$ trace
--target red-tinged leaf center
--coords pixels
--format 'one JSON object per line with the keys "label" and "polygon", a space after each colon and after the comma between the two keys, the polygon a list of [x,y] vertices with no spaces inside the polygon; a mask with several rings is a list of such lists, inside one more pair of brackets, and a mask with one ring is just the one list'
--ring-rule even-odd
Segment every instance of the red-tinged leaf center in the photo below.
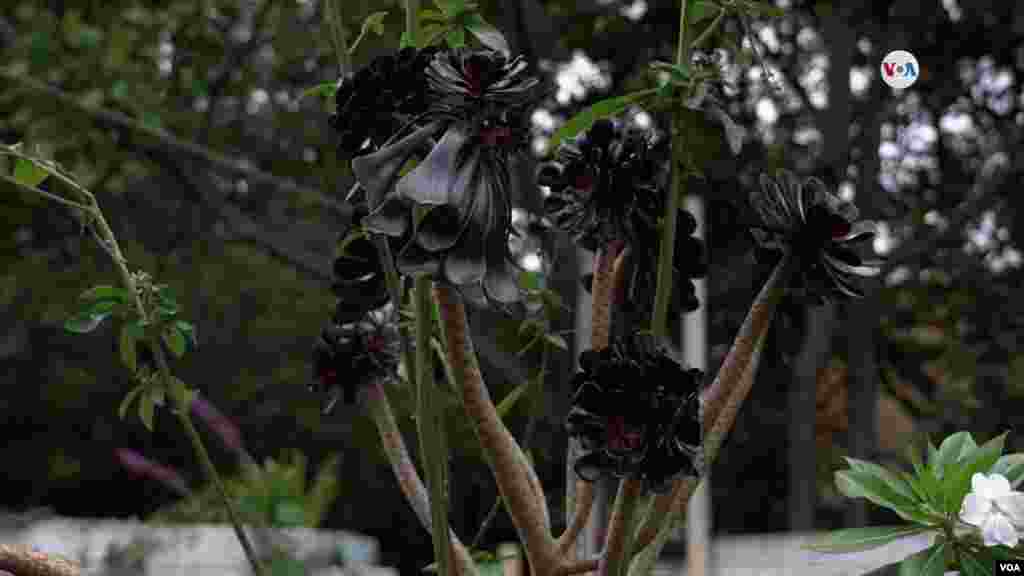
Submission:
{"label": "red-tinged leaf center", "polygon": [[511,127],[499,126],[485,129],[481,131],[481,140],[484,145],[490,147],[507,146],[511,144],[513,140]]}
{"label": "red-tinged leaf center", "polygon": [[643,435],[641,431],[631,427],[627,424],[624,416],[612,416],[608,418],[606,430],[608,449],[617,452],[628,452],[636,450],[641,447],[643,440]]}

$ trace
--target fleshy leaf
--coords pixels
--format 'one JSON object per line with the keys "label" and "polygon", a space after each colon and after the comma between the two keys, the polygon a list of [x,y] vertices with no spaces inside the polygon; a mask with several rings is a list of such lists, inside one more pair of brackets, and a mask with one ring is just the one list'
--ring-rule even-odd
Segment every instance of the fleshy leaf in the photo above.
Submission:
{"label": "fleshy leaf", "polygon": [[905,525],[901,526],[881,526],[854,528],[839,530],[826,534],[803,546],[806,549],[827,553],[843,553],[863,551],[883,546],[902,538],[915,535],[931,529],[927,527],[918,525]]}
{"label": "fleshy leaf", "polygon": [[899,576],[943,576],[945,569],[945,552],[947,544],[943,541],[906,558],[900,563],[899,572]]}
{"label": "fleshy leaf", "polygon": [[495,27],[486,21],[478,14],[473,14],[467,17],[465,24],[466,29],[483,45],[494,50],[502,53],[507,56],[511,53],[508,43],[502,33]]}

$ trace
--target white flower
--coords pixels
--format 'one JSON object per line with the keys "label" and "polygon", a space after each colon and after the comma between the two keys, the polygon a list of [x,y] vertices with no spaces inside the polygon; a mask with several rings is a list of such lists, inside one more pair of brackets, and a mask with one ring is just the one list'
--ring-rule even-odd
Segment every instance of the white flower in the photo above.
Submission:
{"label": "white flower", "polygon": [[1024,493],[1012,490],[1009,482],[1003,475],[975,473],[971,482],[972,492],[966,495],[959,515],[964,522],[980,528],[986,547],[1001,544],[1010,547],[1015,547],[1022,537],[1018,530],[1024,530]]}

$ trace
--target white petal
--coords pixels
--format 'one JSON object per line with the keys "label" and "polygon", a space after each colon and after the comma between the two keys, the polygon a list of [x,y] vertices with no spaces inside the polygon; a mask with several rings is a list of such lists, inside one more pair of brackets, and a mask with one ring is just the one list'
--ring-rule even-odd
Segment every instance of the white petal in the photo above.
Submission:
{"label": "white petal", "polygon": [[982,494],[984,490],[987,485],[987,476],[982,473],[973,473],[971,480],[971,486],[972,492]]}
{"label": "white petal", "polygon": [[991,499],[1010,494],[1012,489],[1008,480],[1003,476],[999,474],[991,474],[987,476],[987,488],[990,492],[987,497]]}
{"label": "white petal", "polygon": [[997,544],[1001,544],[1011,547],[1015,547],[1019,540],[1019,536],[1016,530],[1008,518],[1002,514],[997,512],[990,515],[982,528],[983,538],[986,546],[993,546]]}
{"label": "white petal", "polygon": [[1024,493],[1020,492],[1010,492],[1012,493],[997,497],[994,501],[999,510],[1007,516],[1014,525],[1024,528]]}
{"label": "white petal", "polygon": [[992,508],[992,502],[975,493],[966,494],[962,507],[960,516],[963,521],[974,526],[982,526]]}

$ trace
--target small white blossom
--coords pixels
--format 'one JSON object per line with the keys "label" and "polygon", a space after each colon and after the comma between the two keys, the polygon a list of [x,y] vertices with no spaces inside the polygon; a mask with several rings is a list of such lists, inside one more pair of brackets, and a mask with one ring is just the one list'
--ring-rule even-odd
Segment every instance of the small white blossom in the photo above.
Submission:
{"label": "small white blossom", "polygon": [[961,508],[960,517],[966,523],[980,528],[985,546],[992,546],[1000,544],[1010,547],[1015,547],[1021,539],[1020,531],[1024,529],[1024,493],[1012,490],[1009,482],[1004,475],[975,473],[971,482],[972,492],[966,495]]}

